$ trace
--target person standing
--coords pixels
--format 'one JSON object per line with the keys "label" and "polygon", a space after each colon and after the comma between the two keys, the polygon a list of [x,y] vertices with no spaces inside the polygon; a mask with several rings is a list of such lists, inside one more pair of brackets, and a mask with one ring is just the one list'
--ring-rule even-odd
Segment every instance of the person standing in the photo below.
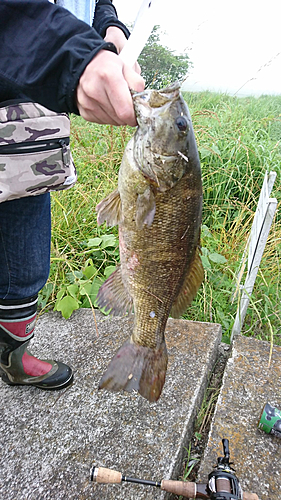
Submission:
{"label": "person standing", "polygon": [[[129,35],[126,26],[120,22],[111,0],[100,0],[95,3],[91,0],[57,0],[56,4],[46,0],[1,0],[0,7],[0,106],[4,106],[7,101],[34,101],[53,111],[79,114],[86,120],[102,124],[137,126],[130,90],[143,91],[144,85],[138,65],[132,68],[124,64],[118,56]],[[73,372],[69,366],[59,361],[50,360],[44,361],[32,355],[27,348],[34,333],[38,293],[49,277],[51,229],[50,193],[45,194],[30,196],[0,203],[0,374],[4,382],[11,385],[27,385],[49,390],[62,389],[73,382]],[[91,23],[91,12],[95,14],[92,27],[71,12],[79,13],[80,17]],[[81,15],[83,4],[88,8]]]}

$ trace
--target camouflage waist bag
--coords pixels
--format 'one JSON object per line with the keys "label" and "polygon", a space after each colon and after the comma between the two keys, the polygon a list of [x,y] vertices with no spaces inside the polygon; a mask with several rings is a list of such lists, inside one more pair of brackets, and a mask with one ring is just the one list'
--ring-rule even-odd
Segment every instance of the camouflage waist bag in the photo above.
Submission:
{"label": "camouflage waist bag", "polygon": [[76,170],[71,155],[69,142],[70,128],[70,121],[68,115],[64,113],[58,113],[51,111],[39,104],[31,102],[22,102],[10,101],[3,104],[0,108],[0,203],[8,200],[45,193],[52,190],[62,190],[70,188],[77,180]]}

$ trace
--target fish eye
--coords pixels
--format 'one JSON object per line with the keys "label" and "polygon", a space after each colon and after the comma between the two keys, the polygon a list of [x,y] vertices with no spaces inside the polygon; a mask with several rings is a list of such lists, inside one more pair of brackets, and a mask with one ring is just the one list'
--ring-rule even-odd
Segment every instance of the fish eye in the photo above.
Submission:
{"label": "fish eye", "polygon": [[175,120],[176,125],[180,131],[186,131],[188,127],[188,125],[187,121],[184,116],[180,116]]}

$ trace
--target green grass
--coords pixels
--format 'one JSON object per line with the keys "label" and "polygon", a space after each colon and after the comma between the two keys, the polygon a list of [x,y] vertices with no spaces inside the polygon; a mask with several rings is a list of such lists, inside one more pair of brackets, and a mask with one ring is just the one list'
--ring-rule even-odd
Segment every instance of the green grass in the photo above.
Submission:
{"label": "green grass", "polygon": [[[189,94],[185,96],[191,111],[201,160],[204,192],[204,202],[203,223],[208,229],[202,233],[202,246],[209,252],[215,252],[225,257],[226,262],[221,264],[211,262],[205,270],[205,282],[186,317],[196,319],[214,321],[222,324],[226,341],[230,334],[236,312],[237,304],[231,305],[230,300],[233,292],[235,277],[251,226],[256,208],[265,172],[273,169],[278,174],[273,193],[279,202],[281,197],[280,187],[281,153],[281,96],[276,97],[246,98],[242,99],[221,95],[205,94]],[[275,343],[280,343],[281,325],[280,288],[280,257],[281,243],[280,214],[277,213],[266,247],[243,329],[244,333],[262,339],[270,340],[273,331]]]}
{"label": "green grass", "polygon": [[[280,202],[281,138],[281,96],[270,96],[239,98],[205,92],[201,93],[183,93],[191,112],[197,142],[201,160],[204,194],[202,233],[203,258],[205,267],[205,280],[192,305],[184,317],[191,320],[218,322],[222,324],[224,340],[228,341],[236,312],[237,303],[230,304],[235,285],[235,278],[254,216],[265,172],[272,170],[278,172],[272,195]],[[128,127],[118,128],[87,123],[79,117],[72,116],[72,151],[79,176],[78,182],[70,191],[52,193],[53,236],[50,279],[40,295],[40,302],[43,310],[52,306],[62,311],[67,318],[74,307],[90,307],[94,304],[97,291],[101,283],[114,268],[119,259],[118,248],[118,232],[116,228],[97,227],[95,206],[104,196],[116,187],[118,172],[125,146],[134,131]],[[265,250],[242,332],[260,339],[272,340],[277,344],[281,344],[281,299],[280,282],[281,225],[280,214],[277,212]]]}

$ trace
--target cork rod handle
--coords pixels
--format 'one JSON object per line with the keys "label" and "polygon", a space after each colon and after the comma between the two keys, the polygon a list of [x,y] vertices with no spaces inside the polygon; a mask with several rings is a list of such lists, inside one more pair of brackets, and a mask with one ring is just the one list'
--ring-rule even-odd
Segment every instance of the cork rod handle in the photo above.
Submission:
{"label": "cork rod handle", "polygon": [[94,477],[94,481],[98,483],[109,484],[109,483],[114,484],[120,484],[122,481],[122,476],[121,472],[120,472],[106,468],[100,467],[98,469],[97,467]]}
{"label": "cork rod handle", "polygon": [[196,496],[196,484],[191,482],[176,481],[170,480],[162,480],[161,483],[161,489],[165,491],[173,493],[177,495],[182,495],[188,498],[195,498]]}

